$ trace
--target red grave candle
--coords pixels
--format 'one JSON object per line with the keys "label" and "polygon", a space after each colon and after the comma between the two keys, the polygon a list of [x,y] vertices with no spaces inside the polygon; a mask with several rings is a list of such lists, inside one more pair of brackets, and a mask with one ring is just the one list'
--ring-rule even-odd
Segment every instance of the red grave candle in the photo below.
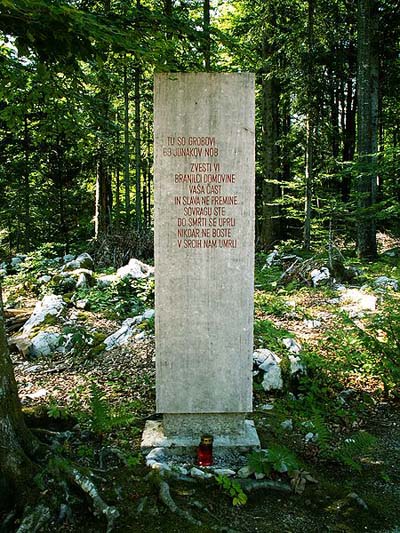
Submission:
{"label": "red grave candle", "polygon": [[213,463],[212,449],[213,445],[213,437],[210,435],[203,435],[199,446],[197,450],[197,461],[199,466],[211,466]]}

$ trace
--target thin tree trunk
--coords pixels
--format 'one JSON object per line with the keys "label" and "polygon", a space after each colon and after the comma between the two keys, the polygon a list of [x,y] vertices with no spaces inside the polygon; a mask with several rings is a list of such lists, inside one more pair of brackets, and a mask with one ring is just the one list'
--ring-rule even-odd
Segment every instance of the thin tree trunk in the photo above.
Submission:
{"label": "thin tree trunk", "polygon": [[28,119],[26,113],[24,116],[24,194],[23,192],[24,201],[24,251],[28,252],[30,248],[30,234],[31,230],[30,209],[30,183],[29,179],[30,173],[29,165],[30,147],[29,136]]}
{"label": "thin tree trunk", "polygon": [[128,228],[130,225],[130,165],[129,140],[129,91],[127,75],[127,59],[125,53],[124,62],[123,87],[124,99],[124,179],[126,224]]}
{"label": "thin tree trunk", "polygon": [[304,229],[303,241],[305,250],[309,250],[311,245],[311,227],[312,209],[313,189],[314,177],[313,173],[314,157],[314,116],[315,112],[314,107],[313,91],[314,73],[313,64],[314,32],[314,0],[308,0],[308,10],[307,33],[308,48],[307,81],[307,102],[306,139],[305,176],[305,206]]}
{"label": "thin tree trunk", "polygon": [[[279,165],[278,146],[279,124],[279,85],[274,74],[270,72],[266,72],[262,80],[263,97],[262,101],[263,117],[263,176],[261,196],[262,196],[260,236],[260,244],[266,250],[281,238],[281,219],[280,206],[275,203],[280,199],[281,193],[280,186],[277,182],[279,178]],[[263,46],[263,59],[265,63],[270,59],[271,51],[267,41],[268,36],[265,36]]]}
{"label": "thin tree trunk", "polygon": [[357,223],[358,253],[360,257],[371,259],[377,256],[376,228],[375,217],[370,210],[376,202],[376,170],[378,98],[378,70],[377,35],[377,26],[378,14],[375,0],[358,0],[358,14],[357,18],[358,38],[358,52],[357,56],[358,72],[358,103],[357,124],[358,128],[357,147],[360,171],[357,181],[357,187],[359,214]]}
{"label": "thin tree trunk", "polygon": [[140,230],[142,226],[141,190],[141,126],[140,103],[140,68],[137,66],[135,70],[135,77],[134,81],[135,91],[135,198],[136,202],[135,206],[136,216],[136,229]]}
{"label": "thin tree trunk", "polygon": [[211,71],[211,52],[210,29],[210,0],[203,0],[203,21],[204,43],[204,67],[206,71]]}

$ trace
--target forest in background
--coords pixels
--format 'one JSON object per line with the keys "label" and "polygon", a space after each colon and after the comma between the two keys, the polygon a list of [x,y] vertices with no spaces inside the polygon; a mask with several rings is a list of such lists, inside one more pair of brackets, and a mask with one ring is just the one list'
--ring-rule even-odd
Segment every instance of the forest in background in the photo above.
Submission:
{"label": "forest in background", "polygon": [[377,229],[399,234],[399,74],[400,9],[397,0],[272,0],[182,1],[164,0],[51,2],[43,0],[0,0],[0,30],[3,38],[0,50],[1,95],[0,112],[0,253],[3,259],[17,253],[28,252],[44,242],[59,243],[66,254],[94,237],[99,242],[130,249],[131,255],[146,257],[152,256],[153,169],[152,127],[153,75],[155,71],[251,71],[256,73],[257,139],[256,173],[257,247],[264,251],[283,240],[301,241],[306,249],[325,242],[357,241],[359,257],[375,258]]}

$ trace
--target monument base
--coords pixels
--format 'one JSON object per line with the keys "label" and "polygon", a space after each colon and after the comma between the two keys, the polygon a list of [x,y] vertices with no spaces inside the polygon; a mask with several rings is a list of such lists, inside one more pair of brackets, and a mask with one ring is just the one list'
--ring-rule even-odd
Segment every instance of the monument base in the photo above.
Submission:
{"label": "monument base", "polygon": [[232,414],[204,414],[198,415],[182,414],[164,415],[164,420],[150,420],[146,422],[145,428],[142,436],[141,449],[145,454],[155,448],[162,448],[174,455],[189,454],[195,454],[200,442],[201,435],[208,433],[213,436],[213,452],[214,456],[222,455],[229,450],[235,450],[241,453],[245,453],[260,448],[260,441],[253,421],[244,419],[244,415]]}

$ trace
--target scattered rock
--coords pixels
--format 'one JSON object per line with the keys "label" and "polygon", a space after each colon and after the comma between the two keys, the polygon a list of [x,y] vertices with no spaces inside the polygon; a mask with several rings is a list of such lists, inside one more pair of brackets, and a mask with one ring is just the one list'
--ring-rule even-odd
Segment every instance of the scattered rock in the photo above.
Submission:
{"label": "scattered rock", "polygon": [[262,269],[269,268],[276,262],[278,261],[276,261],[279,255],[279,254],[278,250],[274,249],[270,254],[269,253],[266,259],[265,264]]}
{"label": "scattered rock", "polygon": [[256,472],[254,475],[256,480],[261,480],[265,478],[265,474],[264,473],[260,473]]}
{"label": "scattered rock", "polygon": [[330,273],[328,268],[324,267],[320,268],[322,269],[313,269],[310,273],[310,277],[312,281],[313,286],[316,287],[319,285],[323,284],[325,282],[330,279]]}
{"label": "scattered rock", "polygon": [[239,469],[237,473],[238,477],[243,478],[247,478],[251,476],[253,472],[252,471],[249,466],[246,465]]}
{"label": "scattered rock", "polygon": [[213,477],[213,475],[212,474],[199,469],[195,467],[193,467],[190,471],[190,475],[195,478],[200,479],[208,479]]}
{"label": "scattered rock", "polygon": [[143,320],[148,320],[154,318],[155,314],[155,311],[153,309],[150,309],[146,310],[142,316],[143,316]]}
{"label": "scattered rock", "polygon": [[128,264],[118,269],[116,274],[118,278],[125,279],[131,279],[146,278],[154,273],[154,268],[138,260],[133,258],[129,262]]}
{"label": "scattered rock", "polygon": [[282,375],[280,366],[281,358],[268,349],[258,349],[253,354],[253,359],[258,368],[264,372],[262,386],[265,391],[280,389],[283,387]]}
{"label": "scattered rock", "polygon": [[112,274],[108,275],[103,275],[98,277],[97,280],[97,285],[99,288],[103,288],[108,287],[115,283],[119,281],[120,278],[115,274]]}
{"label": "scattered rock", "polygon": [[287,348],[290,353],[294,354],[298,354],[301,350],[302,349],[300,344],[292,338],[283,338],[282,341],[283,345]]}
{"label": "scattered rock", "polygon": [[292,419],[287,419],[280,423],[282,429],[290,431],[294,430],[293,429],[293,423]]}
{"label": "scattered rock", "polygon": [[350,493],[345,497],[349,500],[352,500],[356,502],[359,507],[365,510],[368,510],[368,506],[366,503],[357,493],[353,492],[351,493]]}
{"label": "scattered rock", "polygon": [[68,263],[74,260],[75,259],[75,255],[69,254],[67,254],[63,256],[63,261],[64,263]]}
{"label": "scattered rock", "polygon": [[60,345],[62,340],[62,336],[60,334],[51,332],[41,331],[36,336],[31,339],[30,345],[28,349],[28,356],[32,357],[36,357],[47,356],[55,352]]}
{"label": "scattered rock", "polygon": [[267,404],[269,403],[261,405],[260,404],[259,409],[266,411],[272,410],[274,409],[274,405],[272,404]]}
{"label": "scattered rock", "polygon": [[314,432],[310,432],[305,435],[304,439],[307,444],[311,442],[316,442],[318,439],[318,434],[312,433]]}
{"label": "scattered rock", "polygon": [[75,302],[75,306],[77,309],[81,309],[84,310],[89,308],[89,301],[85,299],[80,299]]}
{"label": "scattered rock", "polygon": [[118,330],[103,341],[106,346],[106,352],[116,347],[126,343],[131,337],[135,336],[135,340],[141,340],[145,338],[146,334],[144,331],[139,332],[137,327],[144,319],[144,315],[138,315],[138,316],[131,318],[126,319]]}
{"label": "scattered rock", "polygon": [[214,474],[224,476],[231,477],[236,475],[236,473],[234,470],[227,468],[214,468],[213,471]]}
{"label": "scattered rock", "polygon": [[44,275],[38,278],[38,282],[41,284],[47,284],[52,279],[50,275]]}
{"label": "scattered rock", "polygon": [[62,271],[70,271],[80,269],[87,269],[92,271],[94,268],[94,264],[93,260],[89,254],[85,252],[80,255],[74,259],[66,263],[63,267]]}
{"label": "scattered rock", "polygon": [[395,291],[399,291],[399,284],[397,280],[392,278],[389,278],[385,276],[380,276],[374,280],[374,286],[381,289],[391,289]]}
{"label": "scattered rock", "polygon": [[18,255],[12,258],[10,263],[12,268],[18,269],[19,266],[25,261],[26,257],[26,255]]}
{"label": "scattered rock", "polygon": [[343,309],[348,311],[353,315],[358,313],[361,311],[376,311],[376,304],[377,300],[376,296],[366,293],[359,289],[354,288],[352,289],[346,289],[341,291],[340,300]]}
{"label": "scattered rock", "polygon": [[305,319],[303,322],[306,328],[311,329],[317,329],[321,327],[321,322],[320,320],[312,319]]}
{"label": "scattered rock", "polygon": [[45,397],[48,393],[48,390],[46,389],[40,389],[36,391],[37,392],[26,394],[25,396],[30,399],[36,399]]}
{"label": "scattered rock", "polygon": [[288,358],[289,359],[290,367],[290,371],[291,375],[293,375],[299,373],[304,373],[305,371],[305,366],[301,361],[300,357],[296,356],[290,354]]}
{"label": "scattered rock", "polygon": [[36,303],[34,310],[31,316],[25,324],[23,328],[22,334],[25,336],[29,336],[33,328],[34,328],[40,325],[44,322],[50,317],[56,317],[60,316],[66,305],[61,296],[55,295],[46,295],[42,301]]}

